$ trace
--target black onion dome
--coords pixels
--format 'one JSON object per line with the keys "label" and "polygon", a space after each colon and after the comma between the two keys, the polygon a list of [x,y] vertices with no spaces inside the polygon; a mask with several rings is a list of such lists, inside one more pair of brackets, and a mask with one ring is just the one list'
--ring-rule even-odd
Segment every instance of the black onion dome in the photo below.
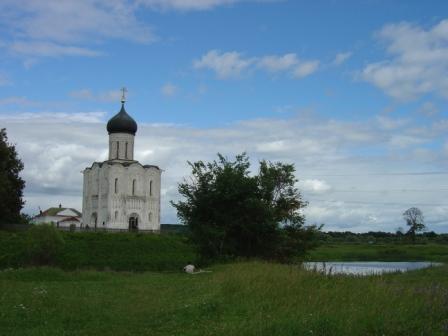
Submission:
{"label": "black onion dome", "polygon": [[137,131],[137,124],[133,118],[125,111],[124,105],[123,103],[120,112],[110,119],[107,124],[107,130],[109,134],[114,133],[126,133],[135,135]]}

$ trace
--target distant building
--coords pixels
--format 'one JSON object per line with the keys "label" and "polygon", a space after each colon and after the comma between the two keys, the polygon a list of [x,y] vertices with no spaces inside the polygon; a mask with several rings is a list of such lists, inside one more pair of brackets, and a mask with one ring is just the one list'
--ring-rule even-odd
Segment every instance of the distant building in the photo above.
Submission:
{"label": "distant building", "polygon": [[72,225],[76,226],[77,228],[81,227],[82,215],[80,212],[75,209],[71,208],[65,208],[60,205],[57,207],[53,207],[41,212],[36,216],[32,218],[32,223],[34,224],[51,223],[57,227],[64,228],[68,228]]}
{"label": "distant building", "polygon": [[154,165],[143,165],[134,159],[134,140],[137,129],[137,124],[131,116],[126,112],[124,106],[125,100],[123,91],[121,110],[107,122],[107,129],[109,136],[109,159],[103,162],[94,162],[91,167],[86,168],[83,173],[84,177],[83,192],[83,227],[91,229],[160,231],[160,204],[161,182],[161,169]]}

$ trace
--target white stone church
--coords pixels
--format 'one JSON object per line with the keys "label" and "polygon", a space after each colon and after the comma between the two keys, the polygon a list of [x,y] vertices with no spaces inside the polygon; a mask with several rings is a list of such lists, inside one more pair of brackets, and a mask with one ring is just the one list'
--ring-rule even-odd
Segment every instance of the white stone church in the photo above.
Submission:
{"label": "white stone church", "polygon": [[110,119],[107,124],[107,129],[109,136],[109,159],[103,162],[94,162],[91,167],[84,169],[82,222],[84,228],[112,230],[116,229],[123,230],[160,231],[160,209],[161,169],[154,165],[143,165],[134,159],[134,141],[137,130],[137,123],[125,110],[124,105],[125,101],[123,93],[122,104],[120,112]]}

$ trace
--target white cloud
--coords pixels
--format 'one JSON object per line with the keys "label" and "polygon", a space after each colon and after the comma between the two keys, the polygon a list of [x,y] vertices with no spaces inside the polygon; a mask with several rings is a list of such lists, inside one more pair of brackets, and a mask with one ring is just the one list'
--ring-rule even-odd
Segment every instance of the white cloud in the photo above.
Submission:
{"label": "white cloud", "polygon": [[124,0],[103,1],[93,0],[66,0],[62,1],[56,0],[37,1],[31,0],[2,0],[0,4],[3,24],[7,27],[10,34],[4,37],[5,42],[3,47],[12,52],[27,57],[32,56],[32,63],[36,57],[61,56],[97,56],[103,54],[86,46],[110,38],[129,40],[141,43],[147,43],[152,41],[156,38],[152,32],[151,28],[137,19],[136,14],[138,9],[132,1]]}
{"label": "white cloud", "polygon": [[439,109],[434,103],[427,101],[422,104],[419,110],[419,112],[426,116],[431,117],[432,117],[438,114],[439,113]]}
{"label": "white cloud", "polygon": [[228,6],[234,4],[246,2],[251,2],[264,3],[281,1],[283,0],[135,0],[137,5],[145,6],[157,10],[161,10],[168,11],[166,10],[187,11],[200,11],[209,10],[213,9],[217,7]]}
{"label": "white cloud", "polygon": [[300,64],[295,68],[293,73],[294,77],[298,78],[302,78],[308,76],[317,71],[317,70],[319,66],[319,61],[308,61],[301,64]]}
{"label": "white cloud", "polygon": [[406,135],[398,134],[391,137],[389,142],[392,146],[400,148],[410,147],[409,146],[422,144],[428,141],[426,140],[428,139],[416,137],[411,135]]}
{"label": "white cloud", "polygon": [[23,64],[26,70],[27,69],[31,69],[34,65],[38,64],[38,58],[28,57],[24,60]]}
{"label": "white cloud", "polygon": [[26,121],[30,121],[35,122],[41,124],[51,124],[74,123],[101,123],[106,113],[104,112],[84,112],[76,113],[54,112],[43,112],[35,113],[30,112],[26,113],[17,113],[12,115],[8,114],[0,114],[0,119],[6,123],[14,123],[18,122],[19,124]]}
{"label": "white cloud", "polygon": [[446,134],[448,131],[448,119],[440,119],[433,122],[432,129],[438,134]]}
{"label": "white cloud", "polygon": [[235,51],[229,52],[221,53],[217,50],[211,50],[206,54],[202,56],[199,60],[195,60],[193,63],[194,68],[199,69],[205,68],[213,70],[217,74],[218,78],[222,79],[231,78],[236,78],[240,76],[242,72],[250,66],[254,61],[253,59],[246,59],[239,53]]}
{"label": "white cloud", "polygon": [[299,63],[299,59],[295,53],[291,53],[281,56],[271,55],[262,57],[258,62],[258,66],[269,71],[275,72],[288,70],[295,66]]}
{"label": "white cloud", "polygon": [[105,91],[97,93],[92,92],[90,89],[81,89],[79,90],[73,91],[69,93],[70,96],[77,99],[104,102],[119,102],[121,98],[121,93],[119,90],[115,90]]}
{"label": "white cloud", "polygon": [[408,118],[394,118],[388,117],[381,115],[377,115],[376,119],[379,125],[382,129],[389,130],[394,130],[402,127],[405,126],[411,122],[412,121]]}
{"label": "white cloud", "polygon": [[77,99],[88,100],[92,100],[94,99],[94,95],[92,91],[89,89],[81,89],[79,90],[72,91],[68,94],[72,97]]}
{"label": "white cloud", "polygon": [[300,185],[304,191],[319,193],[325,192],[330,190],[332,188],[331,187],[326,181],[318,179],[306,179],[302,181],[301,181]]}
{"label": "white cloud", "polygon": [[283,140],[274,140],[276,141],[262,142],[258,144],[257,143],[256,149],[258,152],[265,153],[277,153],[279,152],[288,150],[289,147],[287,143]]}
{"label": "white cloud", "polygon": [[[156,10],[199,11],[212,9],[221,6],[231,5],[242,2],[274,2],[278,0],[108,0],[47,0],[43,1],[27,0],[1,0],[0,5],[1,21],[7,33],[0,44],[1,48],[26,57],[24,61],[26,67],[31,66],[37,62],[35,58],[50,56],[95,56],[100,55],[104,53],[92,48],[92,44],[97,48],[104,41],[108,39],[119,39],[141,43],[149,43],[158,40],[151,25],[144,21],[139,19],[143,11]],[[32,50],[37,50],[35,55]]]}
{"label": "white cloud", "polygon": [[99,56],[102,54],[96,51],[85,48],[73,46],[65,45],[58,44],[49,42],[29,42],[20,41],[18,42],[14,42],[9,45],[9,50],[14,53],[27,56],[38,57],[48,57],[71,56],[85,56],[90,57]]}
{"label": "white cloud", "polygon": [[351,206],[342,201],[338,202],[325,202],[318,205],[312,203],[305,212],[308,217],[312,217],[315,224],[324,224],[331,220],[339,223],[339,226],[333,226],[325,225],[323,230],[346,231],[358,232],[377,231],[383,230],[386,231],[395,231],[395,227],[393,225],[384,222],[384,218],[390,217],[388,218],[396,223],[402,223],[402,219],[389,209],[383,209],[383,215],[379,217],[375,210],[368,206],[364,205]]}
{"label": "white cloud", "polygon": [[70,43],[84,41],[88,39],[119,38],[142,42],[148,42],[152,40],[153,36],[149,28],[137,20],[135,13],[136,8],[130,1],[122,0],[105,1],[87,0],[80,1],[74,0],[48,0],[44,1],[24,0],[20,1],[10,0],[3,0],[0,7],[5,12],[7,22],[15,31],[18,36],[28,39],[39,41],[51,41],[57,43]]}
{"label": "white cloud", "polygon": [[368,64],[363,70],[360,77],[381,89],[387,94],[399,100],[412,100],[428,93],[436,93],[444,98],[448,98],[448,53],[448,20],[443,20],[428,30],[421,27],[407,23],[392,24],[384,26],[377,34],[378,39],[385,44],[387,53],[391,56],[388,60]]}
{"label": "white cloud", "polygon": [[11,82],[9,78],[5,75],[1,73],[0,74],[0,86],[6,86],[11,84]]}
{"label": "white cloud", "polygon": [[[395,147],[397,136],[403,135],[416,138],[417,125],[410,123],[397,128],[383,128],[376,119],[361,123],[345,122],[307,116],[287,119],[262,119],[248,120],[226,126],[213,128],[197,128],[174,125],[161,125],[139,123],[139,130],[137,134],[136,158],[144,163],[157,164],[164,170],[163,177],[162,222],[177,222],[174,210],[169,204],[169,200],[178,200],[177,183],[190,174],[186,161],[209,160],[215,159],[218,151],[230,157],[247,150],[256,170],[257,160],[264,159],[294,163],[297,169],[299,188],[310,204],[306,211],[308,223],[326,223],[326,229],[377,230],[393,230],[402,223],[401,214],[403,210],[413,205],[421,207],[429,222],[439,224],[429,229],[447,230],[448,207],[439,206],[443,195],[439,192],[401,192],[400,190],[440,189],[440,175],[382,175],[377,172],[393,172],[404,173],[410,171],[435,170],[448,163],[448,147],[439,150],[428,148],[426,155],[414,155],[420,144],[411,141],[404,147]],[[60,203],[81,208],[82,176],[80,172],[94,161],[104,160],[107,156],[106,116],[104,112],[76,113],[47,113],[25,113],[13,115],[0,115],[0,124],[6,128],[11,142],[16,143],[18,151],[25,164],[23,175],[27,183],[25,195],[27,201],[26,210],[35,213],[38,205],[44,208]],[[428,128],[427,136],[439,141],[445,134]],[[375,156],[369,153],[370,147],[376,147]]]}
{"label": "white cloud", "polygon": [[333,61],[333,65],[340,65],[347,61],[352,55],[352,52],[343,52],[336,54],[336,55]]}
{"label": "white cloud", "polygon": [[11,97],[7,97],[0,99],[0,105],[13,105],[24,106],[35,105],[38,103],[27,98],[23,96],[9,96]]}
{"label": "white cloud", "polygon": [[319,61],[313,60],[302,60],[294,53],[290,53],[283,55],[270,55],[259,57],[255,57],[249,58],[245,57],[240,53],[235,51],[222,53],[217,50],[212,50],[193,62],[194,69],[209,69],[215,72],[218,78],[222,79],[235,78],[240,78],[245,71],[263,70],[270,73],[285,72],[290,74],[295,78],[303,78],[317,71],[319,65]]}
{"label": "white cloud", "polygon": [[167,97],[171,97],[175,96],[178,90],[178,87],[170,83],[166,83],[166,84],[162,86],[161,91],[162,94]]}
{"label": "white cloud", "polygon": [[235,3],[245,1],[243,0],[138,0],[137,3],[145,5],[155,9],[164,10],[179,10],[183,11],[200,10],[208,10],[220,6],[227,5]]}

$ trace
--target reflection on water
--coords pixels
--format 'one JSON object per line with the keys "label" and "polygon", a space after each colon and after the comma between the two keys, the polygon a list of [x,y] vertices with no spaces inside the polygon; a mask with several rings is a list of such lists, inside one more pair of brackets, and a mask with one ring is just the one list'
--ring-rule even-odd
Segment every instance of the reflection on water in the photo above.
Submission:
{"label": "reflection on water", "polygon": [[364,275],[380,274],[385,273],[398,272],[402,272],[441,265],[441,263],[429,262],[421,261],[423,262],[307,262],[303,263],[303,267],[308,270],[313,270],[327,274],[341,274]]}

